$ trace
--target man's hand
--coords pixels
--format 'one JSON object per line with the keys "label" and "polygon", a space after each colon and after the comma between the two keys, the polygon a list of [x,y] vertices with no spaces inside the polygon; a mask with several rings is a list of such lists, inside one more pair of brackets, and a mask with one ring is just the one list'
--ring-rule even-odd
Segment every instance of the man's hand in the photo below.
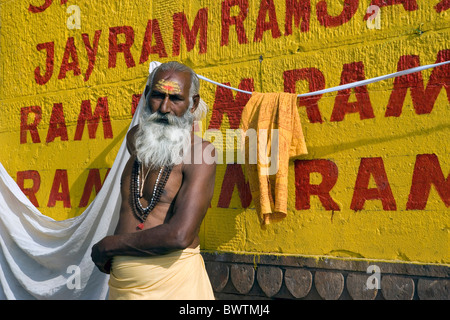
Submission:
{"label": "man's hand", "polygon": [[112,257],[109,257],[107,253],[107,246],[110,236],[107,236],[92,247],[91,257],[93,261],[97,267],[101,272],[109,274],[110,273],[111,265],[111,261]]}

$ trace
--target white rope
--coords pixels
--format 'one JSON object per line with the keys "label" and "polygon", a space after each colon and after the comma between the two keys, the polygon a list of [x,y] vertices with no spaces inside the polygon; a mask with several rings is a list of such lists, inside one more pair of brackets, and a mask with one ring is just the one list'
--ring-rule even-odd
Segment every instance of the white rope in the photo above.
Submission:
{"label": "white rope", "polygon": [[252,92],[246,91],[232,87],[226,85],[212,80],[200,75],[197,75],[199,79],[206,81],[219,86],[233,90],[239,92],[249,94],[250,94],[251,96]]}
{"label": "white rope", "polygon": [[[330,88],[307,93],[299,94],[298,97],[305,97],[323,94],[326,93],[362,86],[372,83],[388,79],[421,71],[427,69],[441,66],[450,63],[450,60],[434,64],[426,65],[413,68],[373,78],[341,85]],[[226,85],[212,80],[198,74],[198,78],[216,85],[233,90],[239,92],[248,94],[252,95],[252,92],[239,89],[232,87]]]}

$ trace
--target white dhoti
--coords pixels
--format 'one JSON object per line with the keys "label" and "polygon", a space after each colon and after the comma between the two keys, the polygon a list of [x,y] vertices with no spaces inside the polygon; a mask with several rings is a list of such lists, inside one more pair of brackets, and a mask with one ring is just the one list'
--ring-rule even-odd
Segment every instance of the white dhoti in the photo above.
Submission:
{"label": "white dhoti", "polygon": [[200,254],[200,247],[193,249],[189,248],[173,252],[165,255],[146,257],[118,256],[113,258],[109,284],[109,300],[209,300],[214,299],[214,295],[202,256]]}

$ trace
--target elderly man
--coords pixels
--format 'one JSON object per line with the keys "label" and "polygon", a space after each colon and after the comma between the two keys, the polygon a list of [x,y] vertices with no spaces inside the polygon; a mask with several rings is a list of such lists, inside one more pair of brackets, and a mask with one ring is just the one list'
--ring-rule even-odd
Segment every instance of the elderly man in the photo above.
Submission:
{"label": "elderly man", "polygon": [[212,199],[215,177],[215,161],[202,161],[204,150],[212,152],[211,157],[215,156],[211,144],[194,135],[192,130],[194,120],[199,120],[205,111],[200,109],[199,81],[195,73],[186,66],[173,61],[161,65],[151,73],[150,84],[145,89],[146,106],[142,113],[139,125],[131,129],[127,137],[127,145],[131,155],[122,175],[121,184],[122,204],[118,223],[114,235],[105,237],[92,248],[92,259],[101,272],[110,273],[109,287],[110,287],[109,299],[214,299],[209,279],[199,249],[199,229]]}

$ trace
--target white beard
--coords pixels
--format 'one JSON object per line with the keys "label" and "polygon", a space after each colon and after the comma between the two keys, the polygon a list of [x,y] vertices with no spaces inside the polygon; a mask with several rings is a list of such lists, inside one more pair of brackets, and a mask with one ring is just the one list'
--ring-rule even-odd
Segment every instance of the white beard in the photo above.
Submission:
{"label": "white beard", "polygon": [[[139,127],[136,136],[136,143],[137,159],[149,168],[158,169],[163,166],[173,166],[181,163],[184,156],[188,154],[191,146],[191,134],[194,117],[189,108],[181,118],[173,115],[162,115],[157,112],[152,114],[147,107],[142,113],[140,120]],[[157,121],[165,117],[169,123],[161,123]]]}

